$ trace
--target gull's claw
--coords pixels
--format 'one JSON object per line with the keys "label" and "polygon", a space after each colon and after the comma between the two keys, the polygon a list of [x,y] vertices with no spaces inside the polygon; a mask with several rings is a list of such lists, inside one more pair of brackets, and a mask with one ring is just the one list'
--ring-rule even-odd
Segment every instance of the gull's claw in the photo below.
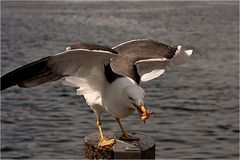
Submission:
{"label": "gull's claw", "polygon": [[111,146],[116,143],[116,140],[114,139],[110,139],[108,140],[103,138],[103,140],[102,138],[98,144],[98,147],[104,147]]}
{"label": "gull's claw", "polygon": [[119,139],[121,140],[132,141],[139,141],[140,139],[140,138],[132,136],[126,133],[122,133],[122,134]]}

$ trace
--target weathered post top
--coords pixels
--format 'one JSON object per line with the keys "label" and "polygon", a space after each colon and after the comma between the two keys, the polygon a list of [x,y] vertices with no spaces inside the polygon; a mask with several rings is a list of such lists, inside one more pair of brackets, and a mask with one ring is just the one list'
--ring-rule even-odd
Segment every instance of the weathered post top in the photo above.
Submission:
{"label": "weathered post top", "polygon": [[134,141],[132,142],[119,140],[119,136],[115,133],[111,132],[106,132],[105,134],[104,132],[105,138],[109,139],[113,138],[117,140],[115,144],[111,147],[106,147],[104,148],[98,147],[99,138],[99,134],[100,133],[96,132],[90,134],[84,138],[84,142],[83,157],[85,159],[155,159],[155,142],[151,137],[143,135],[137,134],[133,135],[138,137],[141,139],[138,141]]}

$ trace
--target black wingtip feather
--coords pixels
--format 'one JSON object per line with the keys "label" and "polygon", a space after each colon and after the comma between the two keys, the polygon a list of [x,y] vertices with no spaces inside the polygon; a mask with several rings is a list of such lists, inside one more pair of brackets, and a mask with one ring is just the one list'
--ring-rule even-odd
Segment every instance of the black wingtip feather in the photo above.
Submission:
{"label": "black wingtip feather", "polygon": [[[53,80],[58,79],[62,77],[61,75],[51,73],[51,71],[47,66],[47,62],[48,64],[49,57],[46,57],[39,60],[28,64],[21,67],[6,74],[0,78],[1,83],[1,87],[0,90],[2,91],[12,86],[17,85],[21,87],[31,87],[39,85]],[[30,84],[32,85],[27,85]]]}

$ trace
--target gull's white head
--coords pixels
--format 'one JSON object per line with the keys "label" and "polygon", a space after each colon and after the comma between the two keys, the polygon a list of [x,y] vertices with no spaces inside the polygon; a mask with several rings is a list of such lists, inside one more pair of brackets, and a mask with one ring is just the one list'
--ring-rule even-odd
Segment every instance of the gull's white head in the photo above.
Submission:
{"label": "gull's white head", "polygon": [[135,107],[131,104],[139,105],[144,104],[145,91],[140,87],[135,85],[130,85],[132,86],[128,86],[123,89],[122,94],[123,99],[126,105],[128,105],[130,107]]}
{"label": "gull's white head", "polygon": [[146,109],[144,105],[144,102],[145,92],[141,87],[134,85],[130,85],[132,86],[125,87],[122,92],[122,95],[123,105],[128,107],[132,109],[136,109],[139,113],[141,120],[143,120],[145,124],[146,119],[149,117],[152,112]]}

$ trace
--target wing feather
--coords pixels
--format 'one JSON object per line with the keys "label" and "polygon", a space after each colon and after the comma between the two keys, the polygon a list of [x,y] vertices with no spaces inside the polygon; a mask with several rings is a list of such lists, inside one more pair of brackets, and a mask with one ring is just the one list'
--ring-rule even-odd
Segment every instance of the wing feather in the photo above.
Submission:
{"label": "wing feather", "polygon": [[45,58],[39,60],[28,64],[21,67],[15,70],[8,73],[1,77],[0,82],[1,80],[1,91],[7,88],[12,86],[17,85],[21,87],[31,87],[35,86],[48,82],[56,80],[62,77],[62,75],[54,73],[52,73],[50,68],[47,67],[47,64],[49,60],[49,57],[45,57]]}
{"label": "wing feather", "polygon": [[170,62],[170,60],[166,59],[147,59],[145,60],[141,60],[136,62],[135,64],[137,67],[137,71],[141,78],[141,81],[148,81],[158,77],[164,73],[167,66]]}
{"label": "wing feather", "polygon": [[137,66],[137,71],[141,78],[141,81],[148,81],[158,77],[162,75],[165,71],[167,67],[167,66],[171,65],[172,66],[181,64],[188,59],[191,55],[193,51],[194,50],[181,50],[181,46],[178,46],[174,56],[170,59],[166,58],[156,58],[139,60],[135,62],[136,68]]}
{"label": "wing feather", "polygon": [[9,87],[16,85],[20,87],[32,87],[57,80],[63,77],[70,76],[86,77],[90,73],[93,68],[100,67],[99,71],[103,70],[104,65],[104,63],[109,63],[110,59],[116,55],[116,54],[109,51],[98,50],[78,49],[71,49],[60,53],[56,54],[52,56],[46,57],[34,62],[30,63],[19,68],[13,71],[8,73],[1,77],[1,91]]}

